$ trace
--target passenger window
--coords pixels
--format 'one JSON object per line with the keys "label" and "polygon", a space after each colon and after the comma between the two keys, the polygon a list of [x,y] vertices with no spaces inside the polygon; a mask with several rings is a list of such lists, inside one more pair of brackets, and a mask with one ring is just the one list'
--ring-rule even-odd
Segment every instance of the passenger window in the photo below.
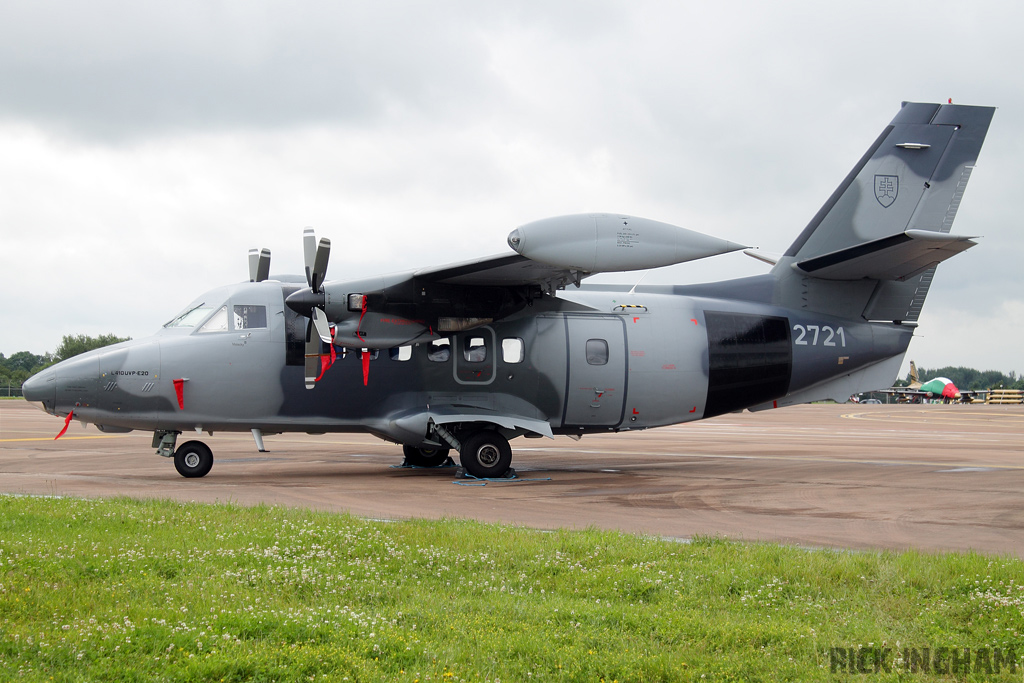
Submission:
{"label": "passenger window", "polygon": [[236,305],[233,307],[234,313],[234,325],[236,330],[264,328],[268,327],[267,326],[266,306],[244,305]]}
{"label": "passenger window", "polygon": [[480,337],[473,337],[464,339],[464,346],[463,353],[464,359],[468,362],[478,363],[486,361],[487,355],[484,338]]}
{"label": "passenger window", "polygon": [[504,362],[512,364],[517,363],[521,363],[524,359],[524,344],[522,338],[506,338],[502,340],[502,358]]}
{"label": "passenger window", "polygon": [[433,341],[428,352],[428,360],[435,362],[447,362],[450,358],[451,351],[450,348],[450,340],[446,338]]}
{"label": "passenger window", "polygon": [[228,323],[227,307],[223,306],[197,331],[200,333],[205,333],[224,332],[229,330]]}
{"label": "passenger window", "polygon": [[609,349],[607,341],[600,339],[591,339],[586,342],[586,359],[588,364],[593,365],[604,365],[608,363],[609,357]]}
{"label": "passenger window", "polygon": [[402,346],[395,348],[390,348],[389,353],[391,360],[400,361],[407,361],[411,359],[412,355],[412,346]]}

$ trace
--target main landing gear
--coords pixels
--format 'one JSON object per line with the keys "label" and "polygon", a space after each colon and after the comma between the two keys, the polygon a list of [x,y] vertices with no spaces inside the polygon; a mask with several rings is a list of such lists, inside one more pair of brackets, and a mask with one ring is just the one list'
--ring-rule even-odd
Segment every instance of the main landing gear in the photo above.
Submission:
{"label": "main landing gear", "polygon": [[449,445],[435,448],[423,448],[407,445],[403,446],[407,465],[422,467],[436,467],[445,463],[452,448],[458,449],[462,468],[465,472],[473,477],[483,479],[505,477],[510,470],[512,454],[508,439],[500,432],[494,429],[478,428],[471,431],[459,430],[455,433],[450,432],[444,425],[431,424],[431,430],[440,442]]}
{"label": "main landing gear", "polygon": [[443,466],[448,460],[451,448],[447,447],[422,448],[406,445],[402,447],[405,458],[405,464],[414,467],[421,467],[426,468]]}
{"label": "main landing gear", "polygon": [[511,447],[507,439],[498,432],[490,430],[482,430],[470,434],[463,440],[460,455],[461,464],[467,473],[477,478],[502,478],[508,471],[511,464],[512,454]]}

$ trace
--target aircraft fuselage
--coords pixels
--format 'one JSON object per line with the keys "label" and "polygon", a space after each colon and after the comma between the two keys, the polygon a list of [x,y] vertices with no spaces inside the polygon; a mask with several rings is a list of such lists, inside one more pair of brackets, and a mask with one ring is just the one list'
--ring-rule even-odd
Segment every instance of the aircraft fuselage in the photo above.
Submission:
{"label": "aircraft fuselage", "polygon": [[[561,293],[504,320],[450,335],[442,347],[436,334],[417,344],[371,352],[366,385],[359,350],[336,349],[337,359],[311,392],[303,387],[304,320],[284,306],[289,284],[269,280],[220,288],[197,300],[212,311],[192,327],[166,327],[154,335],[83,354],[42,373],[32,394],[50,412],[97,424],[103,430],[317,432],[367,431],[400,443],[426,443],[426,419],[431,415],[512,415],[523,418],[522,433],[543,433],[529,421],[546,424],[553,435],[647,428],[689,421],[767,404],[786,395],[894,356],[903,356],[913,331],[895,324],[859,323],[757,302],[680,294],[670,287],[647,287],[630,294],[626,288],[601,287]],[[230,314],[219,329],[204,329],[223,306]]]}

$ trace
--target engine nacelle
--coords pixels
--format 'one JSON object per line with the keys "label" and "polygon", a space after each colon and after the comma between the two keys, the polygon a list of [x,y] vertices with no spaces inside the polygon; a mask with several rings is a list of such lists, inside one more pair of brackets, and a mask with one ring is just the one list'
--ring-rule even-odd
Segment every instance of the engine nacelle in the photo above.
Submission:
{"label": "engine nacelle", "polygon": [[439,337],[429,331],[427,326],[417,321],[412,321],[396,316],[383,315],[378,312],[370,311],[361,319],[358,315],[336,323],[334,345],[348,348],[387,349],[415,343],[421,343]]}
{"label": "engine nacelle", "polygon": [[689,261],[746,248],[742,245],[665,223],[621,214],[577,214],[544,219],[521,226],[508,235],[508,244],[518,253],[536,262],[592,273],[650,269]]}

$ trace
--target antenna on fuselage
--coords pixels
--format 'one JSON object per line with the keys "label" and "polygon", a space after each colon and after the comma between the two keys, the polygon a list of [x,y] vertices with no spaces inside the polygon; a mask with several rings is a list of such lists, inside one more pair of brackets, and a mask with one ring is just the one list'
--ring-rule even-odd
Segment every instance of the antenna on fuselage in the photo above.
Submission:
{"label": "antenna on fuselage", "polygon": [[637,281],[629,291],[628,294],[633,295],[636,289],[642,281],[651,270],[646,270]]}

